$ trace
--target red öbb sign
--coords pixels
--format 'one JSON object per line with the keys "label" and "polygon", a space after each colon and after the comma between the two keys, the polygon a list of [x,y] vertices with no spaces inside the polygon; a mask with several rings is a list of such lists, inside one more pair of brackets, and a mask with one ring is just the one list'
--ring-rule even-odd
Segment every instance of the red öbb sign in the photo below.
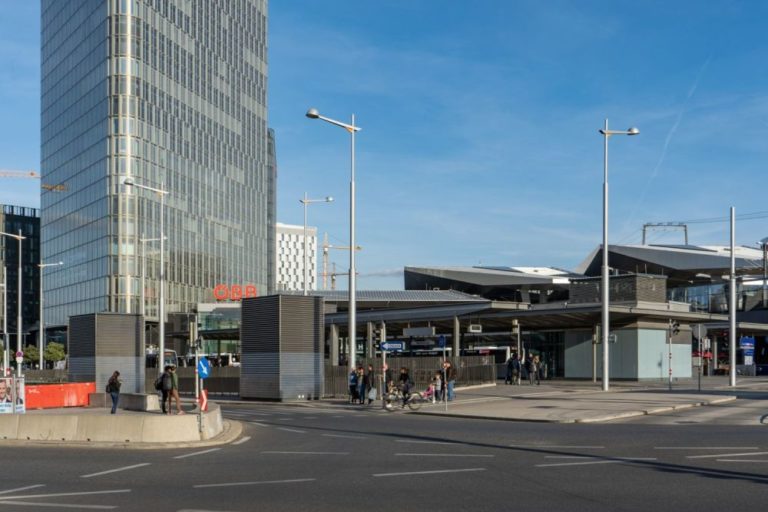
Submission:
{"label": "red \u00f6bb sign", "polygon": [[225,284],[220,284],[214,287],[213,292],[214,298],[218,301],[223,301],[227,300],[238,301],[247,298],[257,297],[257,290],[255,285],[235,285],[229,286]]}

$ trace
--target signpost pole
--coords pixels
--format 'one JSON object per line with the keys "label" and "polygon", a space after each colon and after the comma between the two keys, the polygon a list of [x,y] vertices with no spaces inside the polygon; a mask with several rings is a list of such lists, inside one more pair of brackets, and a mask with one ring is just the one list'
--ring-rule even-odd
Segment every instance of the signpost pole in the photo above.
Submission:
{"label": "signpost pole", "polygon": [[381,344],[382,362],[382,408],[386,408],[387,383],[386,376],[387,369],[386,358],[386,350],[384,347],[384,340]]}
{"label": "signpost pole", "polygon": [[701,384],[702,368],[704,360],[703,356],[702,347],[703,349],[701,330],[701,324],[698,324],[698,349],[699,355],[698,378],[698,391],[701,392]]}

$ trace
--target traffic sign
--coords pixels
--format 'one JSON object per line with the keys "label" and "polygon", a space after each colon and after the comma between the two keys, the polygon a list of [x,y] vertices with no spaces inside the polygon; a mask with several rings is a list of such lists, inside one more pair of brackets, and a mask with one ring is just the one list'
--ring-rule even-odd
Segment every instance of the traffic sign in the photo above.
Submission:
{"label": "traffic sign", "polygon": [[199,402],[201,411],[206,411],[208,410],[208,406],[207,391],[206,389],[202,389],[200,392]]}
{"label": "traffic sign", "polygon": [[446,346],[446,339],[444,335],[440,335],[438,338],[438,347],[441,348],[445,348]]}
{"label": "traffic sign", "polygon": [[197,366],[199,377],[202,379],[207,379],[210,375],[211,369],[209,361],[205,358],[201,358],[198,363],[198,368]]}
{"label": "traffic sign", "polygon": [[405,341],[387,341],[381,343],[381,349],[389,351],[401,351],[405,350]]}
{"label": "traffic sign", "polygon": [[23,361],[23,352],[21,351],[17,351],[15,355],[15,359],[17,364],[21,364]]}

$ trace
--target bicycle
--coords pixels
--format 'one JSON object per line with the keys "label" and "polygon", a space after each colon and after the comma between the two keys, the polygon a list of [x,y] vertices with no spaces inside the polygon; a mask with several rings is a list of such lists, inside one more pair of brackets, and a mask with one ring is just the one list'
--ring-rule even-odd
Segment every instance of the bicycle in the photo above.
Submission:
{"label": "bicycle", "polygon": [[403,408],[407,405],[411,411],[417,411],[427,399],[419,392],[412,392],[405,401],[401,390],[396,388],[389,391],[384,397],[384,406],[387,411],[391,412],[395,411],[398,407]]}

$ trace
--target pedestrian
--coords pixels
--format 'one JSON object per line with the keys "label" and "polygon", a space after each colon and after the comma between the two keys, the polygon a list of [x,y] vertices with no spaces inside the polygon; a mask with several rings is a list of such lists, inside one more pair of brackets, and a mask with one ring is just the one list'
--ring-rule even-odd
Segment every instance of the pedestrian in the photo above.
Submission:
{"label": "pedestrian", "polygon": [[111,377],[110,377],[106,386],[106,392],[110,394],[112,402],[111,414],[115,414],[117,407],[119,399],[120,388],[122,383],[119,377],[121,372],[115,370]]}
{"label": "pedestrian", "polygon": [[162,396],[161,395],[162,414],[170,414],[171,398],[171,393],[173,385],[171,373],[171,366],[166,364],[164,371],[160,377],[160,389]]}
{"label": "pedestrian", "polygon": [[447,388],[446,386],[447,396],[447,400],[452,402],[455,397],[454,390],[456,378],[457,377],[455,369],[450,361],[447,361],[444,363],[445,367],[445,378],[447,382]]}
{"label": "pedestrian", "polygon": [[535,380],[537,385],[540,385],[539,370],[539,356],[535,356],[530,359],[529,380],[530,384],[533,385]]}
{"label": "pedestrian", "polygon": [[514,356],[510,356],[506,362],[506,369],[505,384],[510,385],[508,384],[512,384],[513,378],[513,374]]}
{"label": "pedestrian", "polygon": [[512,370],[513,374],[513,381],[515,385],[520,385],[521,367],[520,360],[516,352],[513,356],[512,366],[513,366]]}
{"label": "pedestrian", "polygon": [[364,405],[366,400],[367,392],[367,388],[365,376],[365,372],[363,366],[359,366],[357,370],[358,380],[358,390],[359,404]]}
{"label": "pedestrian", "polygon": [[433,403],[437,402],[442,401],[443,391],[443,385],[442,372],[438,370],[435,374],[433,378],[433,382],[435,393],[433,399]]}
{"label": "pedestrian", "polygon": [[349,403],[354,404],[358,397],[358,374],[357,369],[353,368],[349,376],[349,382],[348,382],[350,394]]}
{"label": "pedestrian", "polygon": [[402,394],[402,407],[404,408],[408,399],[410,395],[410,391],[413,385],[413,382],[409,374],[408,368],[402,367],[400,371],[399,379],[398,383]]}
{"label": "pedestrian", "polygon": [[369,364],[365,377],[366,387],[366,394],[368,401],[369,406],[376,397],[377,393],[375,375],[373,365]]}
{"label": "pedestrian", "polygon": [[175,399],[176,403],[177,415],[185,414],[181,407],[179,391],[178,375],[176,372],[176,365],[171,365],[170,369],[170,373],[172,381],[172,385],[171,394],[169,401],[169,406],[168,413],[171,414],[171,400]]}

